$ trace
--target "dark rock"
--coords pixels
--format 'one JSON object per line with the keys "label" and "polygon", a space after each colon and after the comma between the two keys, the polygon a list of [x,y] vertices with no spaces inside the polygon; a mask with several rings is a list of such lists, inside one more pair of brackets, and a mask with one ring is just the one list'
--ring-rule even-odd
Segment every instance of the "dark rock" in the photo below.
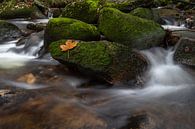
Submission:
{"label": "dark rock", "polygon": [[177,45],[176,46],[175,50],[176,49],[174,56],[174,59],[177,63],[182,64],[189,66],[191,66],[195,67],[195,39],[185,38],[181,38]]}
{"label": "dark rock", "polygon": [[131,51],[131,49],[121,44],[104,41],[100,41],[88,42],[80,41],[77,46],[73,49],[69,50],[65,52],[61,51],[60,46],[66,42],[66,40],[62,40],[60,41],[54,42],[50,45],[49,49],[53,58],[64,64],[70,68],[90,76],[100,78],[98,79],[104,80],[112,84],[114,83],[121,82],[126,82],[137,78],[137,76],[141,76],[143,72],[144,72],[147,66],[147,62],[145,59],[139,52],[135,51]]}
{"label": "dark rock", "polygon": [[21,30],[16,26],[12,24],[2,20],[0,20],[0,41],[13,40],[20,37],[22,34]]}
{"label": "dark rock", "polygon": [[100,36],[100,34],[95,26],[87,24],[87,23],[82,22],[78,20],[67,18],[53,18],[55,19],[51,19],[47,25],[45,32],[44,41],[44,46],[47,48],[50,43],[54,41],[56,41],[62,39],[72,39],[88,41],[93,40],[99,40]]}
{"label": "dark rock", "polygon": [[176,30],[178,31],[174,30],[176,31],[167,31],[167,34],[166,39],[167,45],[173,46],[178,43],[179,40],[184,37],[188,38],[195,39],[195,35],[194,37],[195,33],[195,31],[191,30]]}
{"label": "dark rock", "polygon": [[33,30],[38,32],[44,30],[46,28],[46,24],[42,23],[30,23],[27,25],[27,29]]}
{"label": "dark rock", "polygon": [[153,46],[157,46],[164,41],[165,32],[162,27],[158,24],[150,20],[143,19],[132,15],[123,13],[116,9],[112,8],[105,8],[100,12],[99,25],[99,29],[109,40],[123,44],[124,44],[130,47],[140,49],[144,49],[149,48]]}

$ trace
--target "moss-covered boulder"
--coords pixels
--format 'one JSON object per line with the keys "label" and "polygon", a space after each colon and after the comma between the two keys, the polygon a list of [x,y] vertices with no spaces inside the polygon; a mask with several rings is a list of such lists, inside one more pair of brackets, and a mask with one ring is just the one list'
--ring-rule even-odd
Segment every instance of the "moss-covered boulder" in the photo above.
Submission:
{"label": "moss-covered boulder", "polygon": [[195,39],[185,38],[181,38],[177,45],[176,46],[176,50],[174,54],[174,59],[177,63],[186,65],[195,67]]}
{"label": "moss-covered boulder", "polygon": [[136,8],[141,6],[142,7],[149,7],[153,6],[153,0],[101,0],[100,5],[104,7],[108,7],[115,8],[123,12],[127,12],[126,13],[131,11]]}
{"label": "moss-covered boulder", "polygon": [[92,25],[85,23],[81,21],[69,18],[54,18],[50,20],[49,21],[45,30],[44,43],[45,47],[48,47],[48,43],[49,44],[54,41],[56,41],[62,39],[74,39],[87,41],[94,40],[99,40],[100,36],[100,34],[96,27]]}
{"label": "moss-covered boulder", "polygon": [[150,20],[152,20],[156,22],[159,22],[160,21],[160,17],[158,11],[154,9],[144,8],[138,7],[140,8],[137,8],[130,12],[130,14],[136,16]]}
{"label": "moss-covered boulder", "polygon": [[7,1],[3,2],[0,6],[0,18],[2,19],[6,19],[23,18],[45,18],[45,17],[37,7],[32,4],[34,3],[18,2],[15,0],[10,0],[12,1]]}
{"label": "moss-covered boulder", "polygon": [[123,13],[116,9],[112,8],[105,8],[101,10],[99,20],[99,29],[109,40],[127,45],[128,46],[139,49],[144,49],[159,45],[163,40],[165,35],[165,31],[161,27],[160,25],[150,20],[143,19],[132,15]]}
{"label": "moss-covered boulder", "polygon": [[137,52],[132,51],[127,47],[121,44],[105,41],[94,41],[88,42],[80,41],[75,48],[72,49],[65,52],[61,51],[60,45],[65,44],[66,40],[62,40],[55,42],[51,43],[49,49],[53,58],[59,61],[67,66],[71,69],[75,69],[85,74],[89,75],[93,75],[93,77],[97,77],[111,83],[119,82],[124,81],[128,81],[132,79],[136,79],[137,76],[141,76],[147,65],[147,61]]}
{"label": "moss-covered boulder", "polygon": [[16,26],[3,20],[0,20],[0,42],[4,41],[13,40],[21,36],[22,34],[21,30]]}
{"label": "moss-covered boulder", "polygon": [[75,2],[68,4],[64,9],[61,16],[63,17],[67,17],[77,19],[87,23],[95,23],[97,22],[98,14],[97,16],[98,6],[99,0],[82,0],[84,1]]}

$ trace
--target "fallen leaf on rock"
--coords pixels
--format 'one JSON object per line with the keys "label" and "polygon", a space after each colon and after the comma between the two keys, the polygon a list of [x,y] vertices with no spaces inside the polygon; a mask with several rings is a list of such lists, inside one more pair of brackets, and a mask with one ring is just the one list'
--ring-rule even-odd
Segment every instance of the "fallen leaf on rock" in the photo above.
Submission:
{"label": "fallen leaf on rock", "polygon": [[78,41],[74,40],[67,40],[65,44],[61,45],[60,44],[61,51],[66,51],[72,49],[76,47],[78,43]]}
{"label": "fallen leaf on rock", "polygon": [[27,73],[29,74],[26,74],[23,76],[17,79],[17,80],[21,82],[25,82],[29,84],[34,84],[36,81],[36,77],[31,73]]}

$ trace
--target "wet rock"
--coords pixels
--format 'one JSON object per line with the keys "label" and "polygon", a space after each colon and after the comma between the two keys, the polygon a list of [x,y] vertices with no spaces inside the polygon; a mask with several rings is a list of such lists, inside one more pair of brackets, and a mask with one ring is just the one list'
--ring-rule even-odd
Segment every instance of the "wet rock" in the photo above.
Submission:
{"label": "wet rock", "polygon": [[21,30],[16,26],[12,24],[2,20],[0,20],[0,41],[13,40],[20,37],[22,34]]}
{"label": "wet rock", "polygon": [[64,9],[61,16],[63,17],[67,17],[77,19],[87,23],[97,23],[98,16],[97,12],[98,14],[98,2],[100,1],[96,0],[83,0],[85,1],[74,2],[67,5]]}
{"label": "wet rock", "polygon": [[45,45],[46,49],[51,42],[56,41],[62,39],[72,39],[88,41],[93,40],[97,40],[100,38],[100,34],[95,26],[87,24],[88,23],[81,22],[81,21],[69,18],[53,18],[55,19],[51,19],[47,25],[45,32],[44,43],[44,47]]}
{"label": "wet rock", "polygon": [[131,49],[123,45],[116,43],[105,41],[100,41],[88,42],[80,41],[74,49],[69,50],[65,52],[61,51],[60,45],[64,44],[67,40],[59,40],[61,41],[54,42],[50,45],[49,49],[53,58],[64,64],[70,68],[70,69],[78,71],[84,74],[89,75],[92,77],[96,77],[100,79],[108,82],[112,84],[114,83],[121,82],[127,82],[131,80],[136,79],[136,77],[140,75],[140,77],[145,70],[147,66],[147,62],[145,59],[139,52],[135,51],[131,51]]}
{"label": "wet rock", "polygon": [[42,23],[30,23],[27,25],[27,29],[33,30],[38,32],[44,30],[46,28],[46,24]]}
{"label": "wet rock", "polygon": [[152,20],[156,22],[159,22],[160,20],[160,19],[159,15],[158,10],[154,9],[144,8],[138,7],[140,8],[137,8],[130,12],[130,14],[136,16],[150,20]]}
{"label": "wet rock", "polygon": [[181,38],[186,38],[184,37],[188,38],[195,39],[195,32],[191,30],[179,30],[177,31],[168,31],[166,39],[168,45],[172,46],[176,45]]}
{"label": "wet rock", "polygon": [[50,9],[52,13],[54,18],[59,17],[61,14],[63,9],[59,8],[50,8]]}
{"label": "wet rock", "polygon": [[177,63],[182,64],[189,66],[195,67],[195,39],[185,38],[184,38],[180,39],[180,40],[176,46],[175,50],[176,49],[174,56],[174,59]]}
{"label": "wet rock", "polygon": [[[16,45],[17,45],[17,47],[11,48],[7,51],[9,51],[17,53],[21,53],[26,54],[28,53],[29,55],[38,56],[39,56],[40,53],[41,55],[40,50],[42,48],[39,48],[43,46],[44,31],[41,31],[37,33],[32,33],[32,34],[26,37],[24,37],[18,41]],[[21,46],[22,45],[24,46]]]}
{"label": "wet rock", "polygon": [[144,49],[149,48],[153,46],[158,46],[161,42],[162,44],[165,35],[165,31],[162,29],[160,25],[150,20],[143,19],[132,15],[123,13],[116,9],[112,8],[105,8],[100,12],[99,25],[99,29],[109,40],[123,44],[124,44],[130,47],[140,49]]}
{"label": "wet rock", "polygon": [[160,17],[162,18],[161,24],[172,25],[180,25],[184,23],[184,10],[183,12],[177,9],[163,8],[159,8],[161,9],[158,9]]}
{"label": "wet rock", "polygon": [[148,114],[146,113],[142,113],[142,112],[140,113],[136,113],[131,116],[128,120],[128,124],[125,126],[119,129],[149,129],[154,128],[154,124],[152,120]]}

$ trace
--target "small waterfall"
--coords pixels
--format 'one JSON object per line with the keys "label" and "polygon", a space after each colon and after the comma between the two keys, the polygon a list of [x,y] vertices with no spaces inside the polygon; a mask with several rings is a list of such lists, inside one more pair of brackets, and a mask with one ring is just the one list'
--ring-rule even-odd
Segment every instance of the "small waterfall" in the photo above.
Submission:
{"label": "small waterfall", "polygon": [[172,49],[166,50],[162,48],[152,48],[152,49],[144,51],[142,52],[146,55],[149,60],[151,64],[151,66],[148,72],[148,76],[149,80],[147,83],[147,86],[177,86],[189,84],[192,84],[192,77],[178,65],[174,64],[173,57],[174,52]]}
{"label": "small waterfall", "polygon": [[43,32],[35,33],[32,34],[28,37],[26,37],[22,39],[19,39],[12,41],[1,44],[0,45],[0,68],[11,68],[23,66],[24,64],[30,60],[34,59],[39,57],[39,52],[41,48],[43,45],[43,38],[44,32],[42,31]]}

